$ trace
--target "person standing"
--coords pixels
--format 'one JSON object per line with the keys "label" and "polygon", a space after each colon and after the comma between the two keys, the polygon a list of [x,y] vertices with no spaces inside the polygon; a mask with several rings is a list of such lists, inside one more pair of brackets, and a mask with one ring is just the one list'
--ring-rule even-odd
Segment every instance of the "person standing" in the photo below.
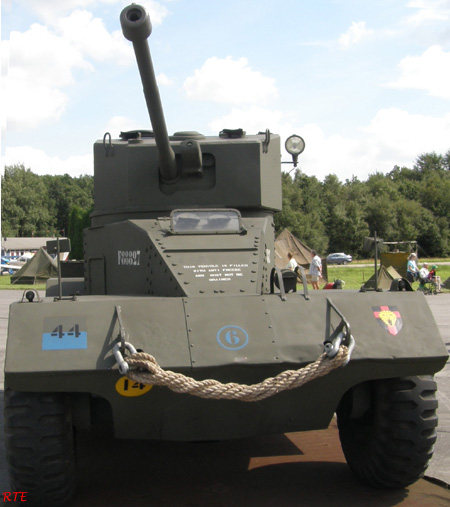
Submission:
{"label": "person standing", "polygon": [[316,251],[312,250],[311,254],[312,256],[312,260],[310,264],[309,273],[311,276],[312,285],[314,290],[319,290],[319,280],[322,276],[322,265],[321,260]]}
{"label": "person standing", "polygon": [[291,252],[290,254],[290,251],[287,255],[289,260],[287,266],[286,264],[286,269],[292,270],[293,272],[298,265]]}
{"label": "person standing", "polygon": [[408,259],[407,266],[407,279],[411,284],[416,280],[418,276],[419,270],[416,263],[417,256],[415,253],[411,253]]}

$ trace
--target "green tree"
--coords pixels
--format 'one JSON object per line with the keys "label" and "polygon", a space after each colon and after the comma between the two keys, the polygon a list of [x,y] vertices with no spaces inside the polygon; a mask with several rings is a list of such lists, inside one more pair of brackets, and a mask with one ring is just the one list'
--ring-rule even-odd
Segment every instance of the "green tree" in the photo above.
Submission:
{"label": "green tree", "polygon": [[54,220],[49,211],[49,200],[47,188],[41,178],[22,165],[13,165],[5,168],[4,176],[2,176],[2,220],[3,234],[8,234],[12,236],[25,237],[30,236],[45,236],[50,235],[54,227]]}
{"label": "green tree", "polygon": [[450,224],[450,202],[449,198],[450,192],[450,173],[446,172],[445,173],[433,172],[428,174],[424,177],[421,191],[420,200],[423,206],[430,210],[437,217],[445,217]]}
{"label": "green tree", "polygon": [[328,241],[325,228],[326,208],[323,204],[321,196],[322,190],[321,183],[314,177],[310,177],[303,175],[297,170],[293,181],[290,176],[286,174],[282,174],[282,182],[283,206],[282,211],[276,214],[274,220],[277,233],[281,232],[284,228],[288,228],[292,233],[313,248],[322,254],[326,252],[328,245]]}
{"label": "green tree", "polygon": [[399,168],[397,165],[387,176],[396,184],[398,192],[406,199],[415,200],[419,200],[422,192],[422,181],[423,175],[416,171],[405,167]]}
{"label": "green tree", "polygon": [[432,152],[419,155],[416,160],[414,166],[414,170],[423,174],[427,173],[431,171],[436,171],[443,172],[445,169],[446,159],[441,155],[436,154],[435,152]]}
{"label": "green tree", "polygon": [[89,210],[83,209],[75,205],[70,211],[68,223],[68,236],[71,241],[71,251],[70,256],[71,258],[80,260],[84,258],[84,251],[83,230],[90,226],[90,215],[93,209]]}
{"label": "green tree", "polygon": [[446,171],[450,171],[450,148],[446,153],[443,158],[443,166]]}
{"label": "green tree", "polygon": [[336,175],[332,174],[325,177],[322,187],[321,196],[323,202],[326,208],[327,216],[338,206],[346,199],[346,188],[339,180]]}
{"label": "green tree", "polygon": [[60,235],[67,235],[69,224],[69,215],[73,205],[86,210],[92,208],[93,204],[93,177],[89,176],[81,176],[77,178],[73,178],[66,174],[61,176],[44,176],[45,182],[48,190],[51,208],[55,217],[56,227]]}
{"label": "green tree", "polygon": [[327,210],[327,216],[325,221],[326,227],[326,233],[329,239],[329,244],[328,251],[331,252],[341,251],[348,252],[355,256],[360,255],[364,237],[369,234],[369,228],[364,216],[364,209],[360,201],[365,202],[364,192],[357,192],[357,186],[360,191],[362,188],[358,181],[354,180],[343,185],[335,175],[329,175],[324,180],[322,197]]}
{"label": "green tree", "polygon": [[332,209],[327,221],[327,228],[329,240],[329,251],[342,251],[356,255],[362,254],[362,246],[365,237],[369,235],[369,227],[365,219],[364,210],[354,201],[349,201],[343,200]]}
{"label": "green tree", "polygon": [[423,208],[420,226],[417,237],[417,240],[419,245],[426,256],[440,256],[448,254],[448,226],[446,227],[442,222],[447,222],[443,219],[436,220],[435,216],[428,210],[424,209]]}
{"label": "green tree", "polygon": [[411,240],[416,240],[419,231],[423,229],[423,224],[422,222],[425,210],[418,202],[405,199],[401,199],[396,202],[394,206],[396,222],[396,240],[402,240],[406,241]]}

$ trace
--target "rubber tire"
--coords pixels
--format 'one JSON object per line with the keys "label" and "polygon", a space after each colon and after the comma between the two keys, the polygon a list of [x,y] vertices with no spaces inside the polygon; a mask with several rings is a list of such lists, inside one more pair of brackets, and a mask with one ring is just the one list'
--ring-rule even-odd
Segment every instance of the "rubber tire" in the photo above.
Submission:
{"label": "rubber tire", "polygon": [[17,392],[6,388],[5,395],[5,443],[11,491],[27,491],[26,498],[28,504],[48,507],[66,505],[75,495],[76,482],[75,450],[70,409],[67,398],[62,393],[45,393]]}
{"label": "rubber tire", "polygon": [[341,444],[346,460],[354,475],[362,482],[376,488],[385,489],[394,489],[403,488],[413,483],[423,476],[433,453],[433,449],[437,436],[436,429],[438,421],[436,411],[438,404],[436,397],[436,383],[431,376],[419,376],[373,381],[369,383],[370,408],[357,418],[351,417],[353,400],[353,390],[348,391],[343,398],[337,410],[338,425]]}

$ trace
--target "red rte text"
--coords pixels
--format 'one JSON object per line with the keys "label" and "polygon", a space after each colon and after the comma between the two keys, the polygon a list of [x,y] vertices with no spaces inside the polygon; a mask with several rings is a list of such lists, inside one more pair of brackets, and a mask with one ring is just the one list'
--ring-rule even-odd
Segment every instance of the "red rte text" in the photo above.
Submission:
{"label": "red rte text", "polygon": [[26,502],[26,496],[27,492],[4,492],[3,495],[3,502],[18,502],[18,501],[22,502]]}

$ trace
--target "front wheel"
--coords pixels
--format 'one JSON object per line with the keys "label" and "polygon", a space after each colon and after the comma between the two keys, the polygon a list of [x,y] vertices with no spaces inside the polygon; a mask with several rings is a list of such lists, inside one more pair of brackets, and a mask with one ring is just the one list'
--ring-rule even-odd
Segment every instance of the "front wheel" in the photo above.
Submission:
{"label": "front wheel", "polygon": [[356,387],[345,394],[337,410],[337,416],[340,440],[347,462],[355,476],[364,483],[377,488],[403,488],[413,483],[423,476],[433,453],[433,449],[437,436],[436,429],[438,420],[436,412],[438,403],[436,397],[437,386],[432,376],[418,376],[372,381]]}
{"label": "front wheel", "polygon": [[73,431],[68,400],[62,393],[46,393],[18,392],[5,389],[5,443],[11,491],[27,491],[26,499],[33,505],[52,506],[63,506],[74,496],[76,477]]}

